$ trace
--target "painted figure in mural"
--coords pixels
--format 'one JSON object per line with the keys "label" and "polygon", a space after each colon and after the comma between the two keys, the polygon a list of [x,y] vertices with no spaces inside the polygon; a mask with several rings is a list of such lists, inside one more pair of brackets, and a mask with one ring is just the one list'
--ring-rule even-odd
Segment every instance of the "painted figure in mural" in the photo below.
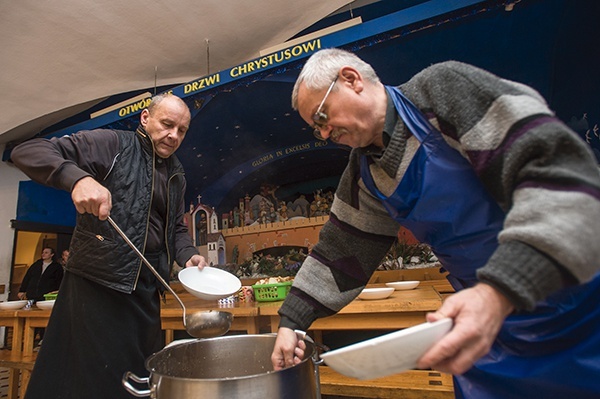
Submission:
{"label": "painted figure in mural", "polygon": [[288,216],[287,207],[285,203],[283,201],[279,210],[280,220],[285,221],[289,220],[288,219]]}
{"label": "painted figure in mural", "polygon": [[271,204],[275,207],[278,207],[278,202],[279,202],[275,194],[276,191],[279,187],[269,183],[263,183],[260,188],[260,195],[263,197]]}
{"label": "painted figure in mural", "polygon": [[71,251],[60,290],[31,377],[25,397],[29,399],[55,398],[74,399],[126,399],[131,397],[123,388],[121,380],[126,370],[141,375],[146,374],[145,359],[165,346],[160,321],[160,293],[164,288],[129,246],[106,220],[109,215],[164,278],[168,279],[173,262],[189,267],[206,266],[206,260],[198,254],[183,223],[185,183],[183,168],[174,153],[184,139],[190,123],[190,112],[184,101],[173,95],[166,94],[155,96],[140,115],[140,123],[136,131],[100,129],[49,139],[34,139],[17,146],[12,152],[12,161],[31,178],[37,182],[70,192],[77,212],[77,224],[71,240]]}
{"label": "painted figure in mural", "polygon": [[291,100],[301,117],[314,128],[315,137],[352,147],[348,163],[338,186],[329,219],[321,231],[320,240],[302,266],[279,312],[281,320],[272,359],[276,370],[298,362],[304,345],[293,329],[307,330],[316,318],[330,316],[344,307],[360,293],[396,238],[400,226],[406,227],[422,242],[428,244],[449,274],[448,279],[458,293],[447,298],[438,311],[426,315],[429,322],[451,317],[455,326],[418,361],[419,368],[431,368],[454,374],[456,396],[472,398],[545,397],[559,398],[596,397],[600,391],[600,372],[600,262],[600,247],[596,242],[600,232],[600,170],[587,144],[555,116],[539,93],[527,86],[500,78],[476,67],[453,61],[430,66],[399,87],[383,86],[372,67],[350,52],[330,48],[312,54],[298,77]]}
{"label": "painted figure in mural", "polygon": [[251,213],[249,209],[247,207],[246,210],[244,212],[244,224],[247,226],[252,224],[253,222],[251,215]]}
{"label": "painted figure in mural", "polygon": [[269,221],[273,223],[278,221],[278,215],[279,215],[276,211],[274,206],[271,206],[270,208],[269,217]]}

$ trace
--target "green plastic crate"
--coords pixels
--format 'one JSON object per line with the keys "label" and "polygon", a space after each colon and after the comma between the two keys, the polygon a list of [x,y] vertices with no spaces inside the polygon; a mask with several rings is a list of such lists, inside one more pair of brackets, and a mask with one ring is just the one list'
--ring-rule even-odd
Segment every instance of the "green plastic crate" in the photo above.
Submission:
{"label": "green plastic crate", "polygon": [[282,283],[268,284],[258,284],[252,285],[254,292],[255,300],[259,302],[263,302],[278,301],[285,299],[291,288],[293,281],[287,281]]}

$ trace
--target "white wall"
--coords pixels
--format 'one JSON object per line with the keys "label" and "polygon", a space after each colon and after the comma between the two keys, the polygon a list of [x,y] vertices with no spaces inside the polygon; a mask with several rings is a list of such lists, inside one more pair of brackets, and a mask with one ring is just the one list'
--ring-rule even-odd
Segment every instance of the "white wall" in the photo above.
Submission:
{"label": "white wall", "polygon": [[[0,300],[6,300],[8,296],[8,290],[10,286],[10,273],[12,257],[14,236],[14,230],[11,226],[10,220],[15,219],[18,195],[18,182],[24,180],[30,179],[13,165],[6,162],[0,161],[0,284],[4,284],[6,288],[5,293],[0,295]],[[0,143],[0,154],[4,152],[5,145]]]}

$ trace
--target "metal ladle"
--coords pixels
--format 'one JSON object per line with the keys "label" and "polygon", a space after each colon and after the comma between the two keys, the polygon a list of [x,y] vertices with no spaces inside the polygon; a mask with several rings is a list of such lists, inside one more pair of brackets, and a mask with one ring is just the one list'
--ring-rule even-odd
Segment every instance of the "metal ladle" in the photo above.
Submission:
{"label": "metal ladle", "polygon": [[208,338],[220,336],[228,332],[231,326],[233,315],[229,312],[209,310],[211,311],[201,311],[186,315],[186,308],[182,301],[179,297],[169,285],[130,240],[112,219],[109,215],[108,221],[115,229],[119,234],[134,251],[142,261],[146,265],[165,288],[176,298],[183,310],[183,323],[186,330],[190,335],[196,338]]}

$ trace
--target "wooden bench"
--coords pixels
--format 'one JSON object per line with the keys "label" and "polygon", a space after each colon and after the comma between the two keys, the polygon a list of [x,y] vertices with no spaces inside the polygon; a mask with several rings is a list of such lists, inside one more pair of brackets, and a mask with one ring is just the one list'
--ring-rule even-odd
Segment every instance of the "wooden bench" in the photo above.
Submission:
{"label": "wooden bench", "polygon": [[[7,368],[9,369],[9,378],[8,393],[7,397],[10,399],[23,398],[28,382],[30,373],[32,370],[37,356],[37,352],[31,355],[23,355],[22,351],[4,350],[0,350],[0,367]],[[23,373],[22,370],[27,370],[27,373]],[[19,393],[19,385],[21,388]]]}
{"label": "wooden bench", "polygon": [[412,370],[391,376],[372,380],[359,380],[341,375],[327,366],[319,366],[321,394],[336,397],[369,398],[412,399],[454,399],[454,393],[452,375],[428,370]]}

